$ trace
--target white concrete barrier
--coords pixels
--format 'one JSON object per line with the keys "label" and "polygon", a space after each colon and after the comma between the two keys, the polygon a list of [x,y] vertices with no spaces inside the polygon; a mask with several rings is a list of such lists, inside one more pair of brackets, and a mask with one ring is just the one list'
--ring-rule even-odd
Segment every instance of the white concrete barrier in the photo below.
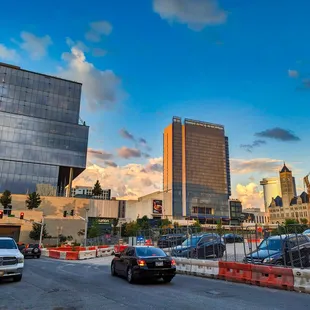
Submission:
{"label": "white concrete barrier", "polygon": [[110,247],[108,248],[98,248],[97,251],[97,257],[111,256],[114,250],[114,247]]}
{"label": "white concrete barrier", "polygon": [[178,272],[187,274],[191,273],[192,267],[192,259],[182,258],[174,258],[176,262],[177,266],[177,270]]}
{"label": "white concrete barrier", "polygon": [[79,254],[79,260],[89,259],[91,258],[95,258],[96,256],[96,254],[97,250],[90,250],[86,251],[80,251]]}
{"label": "white concrete barrier", "polygon": [[41,256],[45,257],[49,257],[49,250],[47,249],[41,249]]}
{"label": "white concrete barrier", "polygon": [[213,278],[217,278],[219,274],[219,265],[218,261],[202,260],[194,260],[193,258],[192,263],[192,268],[191,272],[195,275],[204,276]]}
{"label": "white concrete barrier", "polygon": [[294,284],[294,290],[299,292],[310,293],[310,270],[293,268]]}
{"label": "white concrete barrier", "polygon": [[60,255],[59,259],[66,260],[66,256],[67,252],[64,251],[60,251]]}

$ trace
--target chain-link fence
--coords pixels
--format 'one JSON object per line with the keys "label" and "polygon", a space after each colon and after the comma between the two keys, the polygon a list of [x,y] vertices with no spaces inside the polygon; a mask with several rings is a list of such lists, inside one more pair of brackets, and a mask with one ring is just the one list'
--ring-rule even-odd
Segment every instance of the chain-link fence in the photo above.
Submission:
{"label": "chain-link fence", "polygon": [[[151,229],[138,231],[134,239],[136,245],[152,244],[161,248],[167,253],[176,257],[185,257],[195,259],[207,259],[260,264],[275,265],[289,267],[299,267],[303,268],[310,267],[310,240],[306,233],[302,234],[308,227],[307,225],[296,224],[292,225],[280,225],[272,229],[268,229],[255,225],[244,227],[230,227],[230,230],[220,226],[198,227],[186,227],[171,229]],[[122,243],[131,241],[122,238]]]}

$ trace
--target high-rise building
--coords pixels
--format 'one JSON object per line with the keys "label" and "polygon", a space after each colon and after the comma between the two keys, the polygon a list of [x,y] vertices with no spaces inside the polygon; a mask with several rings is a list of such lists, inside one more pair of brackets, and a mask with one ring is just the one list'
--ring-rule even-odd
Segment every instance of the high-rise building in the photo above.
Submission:
{"label": "high-rise building", "polygon": [[282,196],[282,200],[283,206],[288,206],[290,205],[292,200],[296,195],[295,196],[296,190],[296,186],[294,181],[294,177],[292,175],[292,171],[288,169],[288,168],[285,164],[279,173],[280,177],[280,183]]}
{"label": "high-rise building", "polygon": [[180,117],[174,117],[172,123],[164,129],[163,146],[164,152],[163,156],[164,168],[164,188],[166,211],[171,209],[171,214],[174,218],[185,216],[189,217],[214,218],[212,219],[229,217],[229,212],[228,201],[230,194],[230,171],[229,160],[228,139],[225,135],[224,126],[189,119],[185,119],[183,125]]}
{"label": "high-rise building", "polygon": [[271,203],[273,198],[277,198],[276,197],[281,195],[280,183],[278,178],[274,177],[270,177],[272,178],[264,178],[260,181],[260,185],[264,186],[263,187],[264,200],[265,212],[268,212],[268,209]]}
{"label": "high-rise building", "polygon": [[46,75],[24,70],[18,67],[0,63],[0,192],[7,189],[14,193],[24,194],[33,191],[39,188],[42,193],[47,195],[63,194],[65,186],[71,184],[72,180],[86,168],[86,159],[89,127],[79,123],[80,119],[79,115],[82,84]]}

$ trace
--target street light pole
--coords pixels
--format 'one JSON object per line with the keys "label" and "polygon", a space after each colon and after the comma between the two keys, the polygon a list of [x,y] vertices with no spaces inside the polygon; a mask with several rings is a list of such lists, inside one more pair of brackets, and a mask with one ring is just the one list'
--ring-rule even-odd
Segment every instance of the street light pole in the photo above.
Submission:
{"label": "street light pole", "polygon": [[41,248],[43,236],[44,224],[44,215],[42,215],[42,222],[41,226],[40,235],[39,245]]}
{"label": "street light pole", "polygon": [[88,213],[89,209],[87,208],[84,210],[86,211],[85,214],[85,235],[84,233],[85,238],[84,243],[85,243],[84,245],[86,248],[87,244],[87,238],[88,222]]}

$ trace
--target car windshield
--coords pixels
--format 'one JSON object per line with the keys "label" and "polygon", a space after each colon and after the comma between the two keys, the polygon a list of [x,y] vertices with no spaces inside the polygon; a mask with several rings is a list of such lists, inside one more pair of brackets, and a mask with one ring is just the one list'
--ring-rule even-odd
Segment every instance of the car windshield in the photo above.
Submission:
{"label": "car windshield", "polygon": [[182,244],[182,246],[196,246],[199,241],[201,238],[201,236],[194,236],[192,237],[191,237],[185,240]]}
{"label": "car windshield", "polygon": [[17,247],[14,241],[12,240],[0,240],[0,249],[17,249]]}
{"label": "car windshield", "polygon": [[266,239],[259,245],[258,249],[261,250],[281,251],[282,247],[282,243],[280,239]]}
{"label": "car windshield", "polygon": [[303,234],[310,234],[310,229],[308,229],[304,231]]}
{"label": "car windshield", "polygon": [[167,256],[165,252],[162,250],[158,248],[148,247],[140,247],[142,248],[137,247],[136,250],[136,255],[140,257],[161,256],[159,257],[166,256]]}

